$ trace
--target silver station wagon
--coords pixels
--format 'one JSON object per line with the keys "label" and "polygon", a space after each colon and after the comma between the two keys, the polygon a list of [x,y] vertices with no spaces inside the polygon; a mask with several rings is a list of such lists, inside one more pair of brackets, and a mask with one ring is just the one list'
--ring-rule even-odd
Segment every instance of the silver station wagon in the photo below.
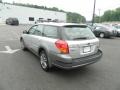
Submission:
{"label": "silver station wagon", "polygon": [[28,49],[38,56],[39,56],[40,64],[43,70],[48,71],[50,70],[52,66],[56,66],[65,69],[70,69],[87,65],[94,63],[100,60],[102,56],[102,51],[98,48],[100,48],[99,39],[95,37],[93,33],[90,28],[87,27],[87,25],[80,24],[66,23],[39,23],[39,24],[32,26],[28,31],[24,30],[22,35],[20,39],[22,49],[24,50]]}

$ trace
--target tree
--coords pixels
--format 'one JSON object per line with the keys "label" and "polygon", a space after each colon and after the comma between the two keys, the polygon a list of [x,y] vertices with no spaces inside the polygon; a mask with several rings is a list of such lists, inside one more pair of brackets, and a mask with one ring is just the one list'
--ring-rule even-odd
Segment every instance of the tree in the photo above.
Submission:
{"label": "tree", "polygon": [[80,23],[81,21],[81,23],[86,21],[85,17],[84,17],[77,13],[67,12],[67,22],[72,23]]}
{"label": "tree", "polygon": [[111,9],[110,11],[109,9],[108,11],[106,11],[102,17],[102,21],[111,21],[112,13]]}
{"label": "tree", "polygon": [[52,10],[57,11],[59,11],[59,9],[55,7],[53,7]]}
{"label": "tree", "polygon": [[119,22],[120,20],[120,7],[116,9],[116,17],[118,20]]}
{"label": "tree", "polygon": [[120,8],[115,9],[117,10],[109,10],[103,13],[105,14],[102,16],[101,17],[101,18],[103,22],[106,21],[120,21]]}
{"label": "tree", "polygon": [[94,21],[96,23],[100,23],[101,21],[101,17],[97,16],[95,16]]}

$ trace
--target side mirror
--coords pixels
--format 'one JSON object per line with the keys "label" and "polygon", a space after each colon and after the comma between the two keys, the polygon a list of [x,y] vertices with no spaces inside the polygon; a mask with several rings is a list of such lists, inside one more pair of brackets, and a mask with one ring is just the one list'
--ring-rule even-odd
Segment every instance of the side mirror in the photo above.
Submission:
{"label": "side mirror", "polygon": [[23,34],[28,34],[28,32],[29,31],[25,30],[24,29]]}

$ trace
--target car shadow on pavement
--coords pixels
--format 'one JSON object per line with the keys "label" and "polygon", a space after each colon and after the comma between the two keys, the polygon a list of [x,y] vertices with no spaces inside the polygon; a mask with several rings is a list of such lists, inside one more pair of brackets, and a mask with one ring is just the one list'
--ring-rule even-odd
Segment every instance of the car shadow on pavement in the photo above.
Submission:
{"label": "car shadow on pavement", "polygon": [[97,70],[93,67],[95,66],[91,67],[93,66],[83,66],[85,67],[74,68],[76,69],[67,70],[61,69],[56,67],[52,68],[53,69],[49,72],[48,73],[53,75],[57,75],[57,76],[69,78],[74,77],[78,77],[82,76],[85,77],[90,75],[91,77],[91,75],[95,76],[92,74],[97,73]]}

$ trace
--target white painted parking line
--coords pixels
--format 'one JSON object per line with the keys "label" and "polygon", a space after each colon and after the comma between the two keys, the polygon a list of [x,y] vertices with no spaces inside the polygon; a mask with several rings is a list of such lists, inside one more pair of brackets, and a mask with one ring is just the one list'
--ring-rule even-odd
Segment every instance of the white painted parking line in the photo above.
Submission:
{"label": "white painted parking line", "polygon": [[0,51],[0,53],[5,53],[12,54],[22,49],[17,49],[13,50],[9,47],[11,46],[5,46],[6,50],[7,51]]}

